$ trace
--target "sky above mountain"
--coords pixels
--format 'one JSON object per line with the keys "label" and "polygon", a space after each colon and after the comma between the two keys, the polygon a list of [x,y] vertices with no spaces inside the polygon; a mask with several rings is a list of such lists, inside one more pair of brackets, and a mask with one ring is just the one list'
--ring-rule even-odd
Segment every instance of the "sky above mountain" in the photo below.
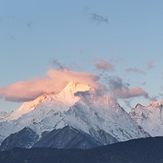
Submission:
{"label": "sky above mountain", "polygon": [[8,0],[4,0],[0,2],[0,52],[1,56],[0,63],[1,67],[0,72],[1,76],[0,85],[0,110],[10,111],[16,109],[23,101],[30,100],[40,95],[51,91],[56,92],[60,91],[67,83],[73,80],[97,86],[99,83],[106,86],[108,93],[112,96],[128,111],[138,103],[146,105],[152,100],[157,100],[159,101],[163,99],[163,76],[162,63],[163,57],[162,53],[163,37],[163,23],[162,18],[163,12],[162,8],[163,4],[162,0],[154,1],[140,0],[136,1],[124,0],[108,1],[86,0],[78,1],[72,0],[66,1],[44,0],[30,0],[26,1],[16,0],[12,1]]}

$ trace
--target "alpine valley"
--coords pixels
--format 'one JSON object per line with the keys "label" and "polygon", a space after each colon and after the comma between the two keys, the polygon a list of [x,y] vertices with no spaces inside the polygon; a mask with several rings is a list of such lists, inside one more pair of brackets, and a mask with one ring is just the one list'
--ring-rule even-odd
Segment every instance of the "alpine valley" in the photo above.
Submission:
{"label": "alpine valley", "polygon": [[133,139],[155,136],[163,136],[163,121],[162,102],[160,105],[155,102],[151,103],[149,106],[145,107],[139,104],[128,113],[110,96],[86,84],[70,82],[59,94],[45,94],[32,101],[23,103],[18,109],[9,114],[2,112],[0,114],[0,144],[1,142],[0,150],[2,151],[11,149],[15,147],[27,148],[40,147],[45,147],[65,149],[74,148],[87,149]]}

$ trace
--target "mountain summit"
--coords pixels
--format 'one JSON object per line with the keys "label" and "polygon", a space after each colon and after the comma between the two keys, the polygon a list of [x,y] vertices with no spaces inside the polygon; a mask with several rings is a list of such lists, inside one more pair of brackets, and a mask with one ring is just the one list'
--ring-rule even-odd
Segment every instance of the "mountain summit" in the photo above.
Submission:
{"label": "mountain summit", "polygon": [[22,116],[22,115],[32,111],[33,110],[38,106],[36,105],[38,105],[46,100],[57,97],[60,101],[71,103],[72,101],[72,105],[78,99],[74,98],[76,99],[73,98],[75,93],[79,91],[83,92],[89,90],[90,88],[91,87],[85,84],[80,83],[70,82],[59,94],[55,95],[53,93],[45,94],[40,96],[34,100],[33,101],[25,102],[16,110],[9,115],[7,116],[3,116],[3,120],[1,117],[0,121],[9,121],[17,119]]}
{"label": "mountain summit", "polygon": [[159,105],[158,101],[153,101],[147,106],[143,106],[139,104],[133,109],[129,113],[132,119],[147,132],[152,136],[163,136],[163,109],[162,100]]}
{"label": "mountain summit", "polygon": [[[2,119],[0,125],[1,150],[5,150],[10,149],[14,147],[22,147],[26,148],[37,147],[44,147],[67,148],[90,148],[110,144],[116,142],[143,137],[149,136],[142,128],[138,126],[124,109],[115,101],[111,97],[104,93],[97,93],[98,91],[94,88],[92,88],[88,85],[81,83],[77,83],[71,82],[58,94],[52,94],[43,95],[34,100],[35,101],[26,102],[19,108],[9,115]],[[31,140],[32,136],[36,139]]]}
{"label": "mountain summit", "polygon": [[74,94],[75,93],[79,91],[83,91],[83,92],[88,90],[92,87],[90,86],[89,85],[77,82],[71,82],[73,81],[69,82],[67,86],[61,91],[61,93],[66,92],[66,93],[70,93],[70,92]]}

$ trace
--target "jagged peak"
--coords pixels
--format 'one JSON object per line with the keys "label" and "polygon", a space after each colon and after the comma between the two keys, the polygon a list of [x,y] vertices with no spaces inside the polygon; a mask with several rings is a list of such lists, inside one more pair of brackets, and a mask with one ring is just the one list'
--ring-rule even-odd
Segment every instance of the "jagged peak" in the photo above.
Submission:
{"label": "jagged peak", "polygon": [[159,105],[158,101],[154,100],[156,101],[151,101],[149,105],[149,107],[158,107]]}
{"label": "jagged peak", "polygon": [[74,97],[74,94],[79,91],[83,92],[89,90],[90,88],[90,86],[86,84],[77,82],[71,82],[66,85],[66,86],[59,94],[49,93],[44,94],[38,97],[32,101],[26,102],[25,102],[16,110],[9,115],[9,117],[7,117],[7,120],[11,120],[16,119],[22,115],[27,113],[33,110],[41,103],[45,101],[47,100],[45,99],[53,98],[55,99],[56,97],[65,104],[74,104],[78,99],[78,97]]}
{"label": "jagged peak", "polygon": [[139,103],[134,107],[137,108],[143,107],[144,106]]}
{"label": "jagged peak", "polygon": [[146,108],[151,108],[163,106],[163,99],[160,103],[159,105],[159,102],[156,100],[153,101],[152,100],[148,106],[144,106],[139,103],[134,107],[137,108],[143,108],[141,107]]}
{"label": "jagged peak", "polygon": [[72,82],[69,82],[66,86],[60,93],[64,93],[62,92],[67,93],[65,92],[69,93],[70,93],[70,92],[74,94],[75,93],[79,91],[84,91],[82,92],[90,90],[91,86],[89,86],[89,85],[84,83],[76,82],[70,81]]}

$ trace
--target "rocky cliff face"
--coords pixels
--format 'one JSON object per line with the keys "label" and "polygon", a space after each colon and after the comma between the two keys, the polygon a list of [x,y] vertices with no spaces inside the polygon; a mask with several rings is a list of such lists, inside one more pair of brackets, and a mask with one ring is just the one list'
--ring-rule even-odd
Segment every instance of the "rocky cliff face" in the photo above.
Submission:
{"label": "rocky cliff face", "polygon": [[27,128],[25,128],[20,131],[16,133],[12,134],[3,141],[0,148],[1,151],[5,150],[9,150],[15,147],[28,148],[32,147],[34,143],[38,140],[39,136],[32,130],[31,129],[26,127]]}

